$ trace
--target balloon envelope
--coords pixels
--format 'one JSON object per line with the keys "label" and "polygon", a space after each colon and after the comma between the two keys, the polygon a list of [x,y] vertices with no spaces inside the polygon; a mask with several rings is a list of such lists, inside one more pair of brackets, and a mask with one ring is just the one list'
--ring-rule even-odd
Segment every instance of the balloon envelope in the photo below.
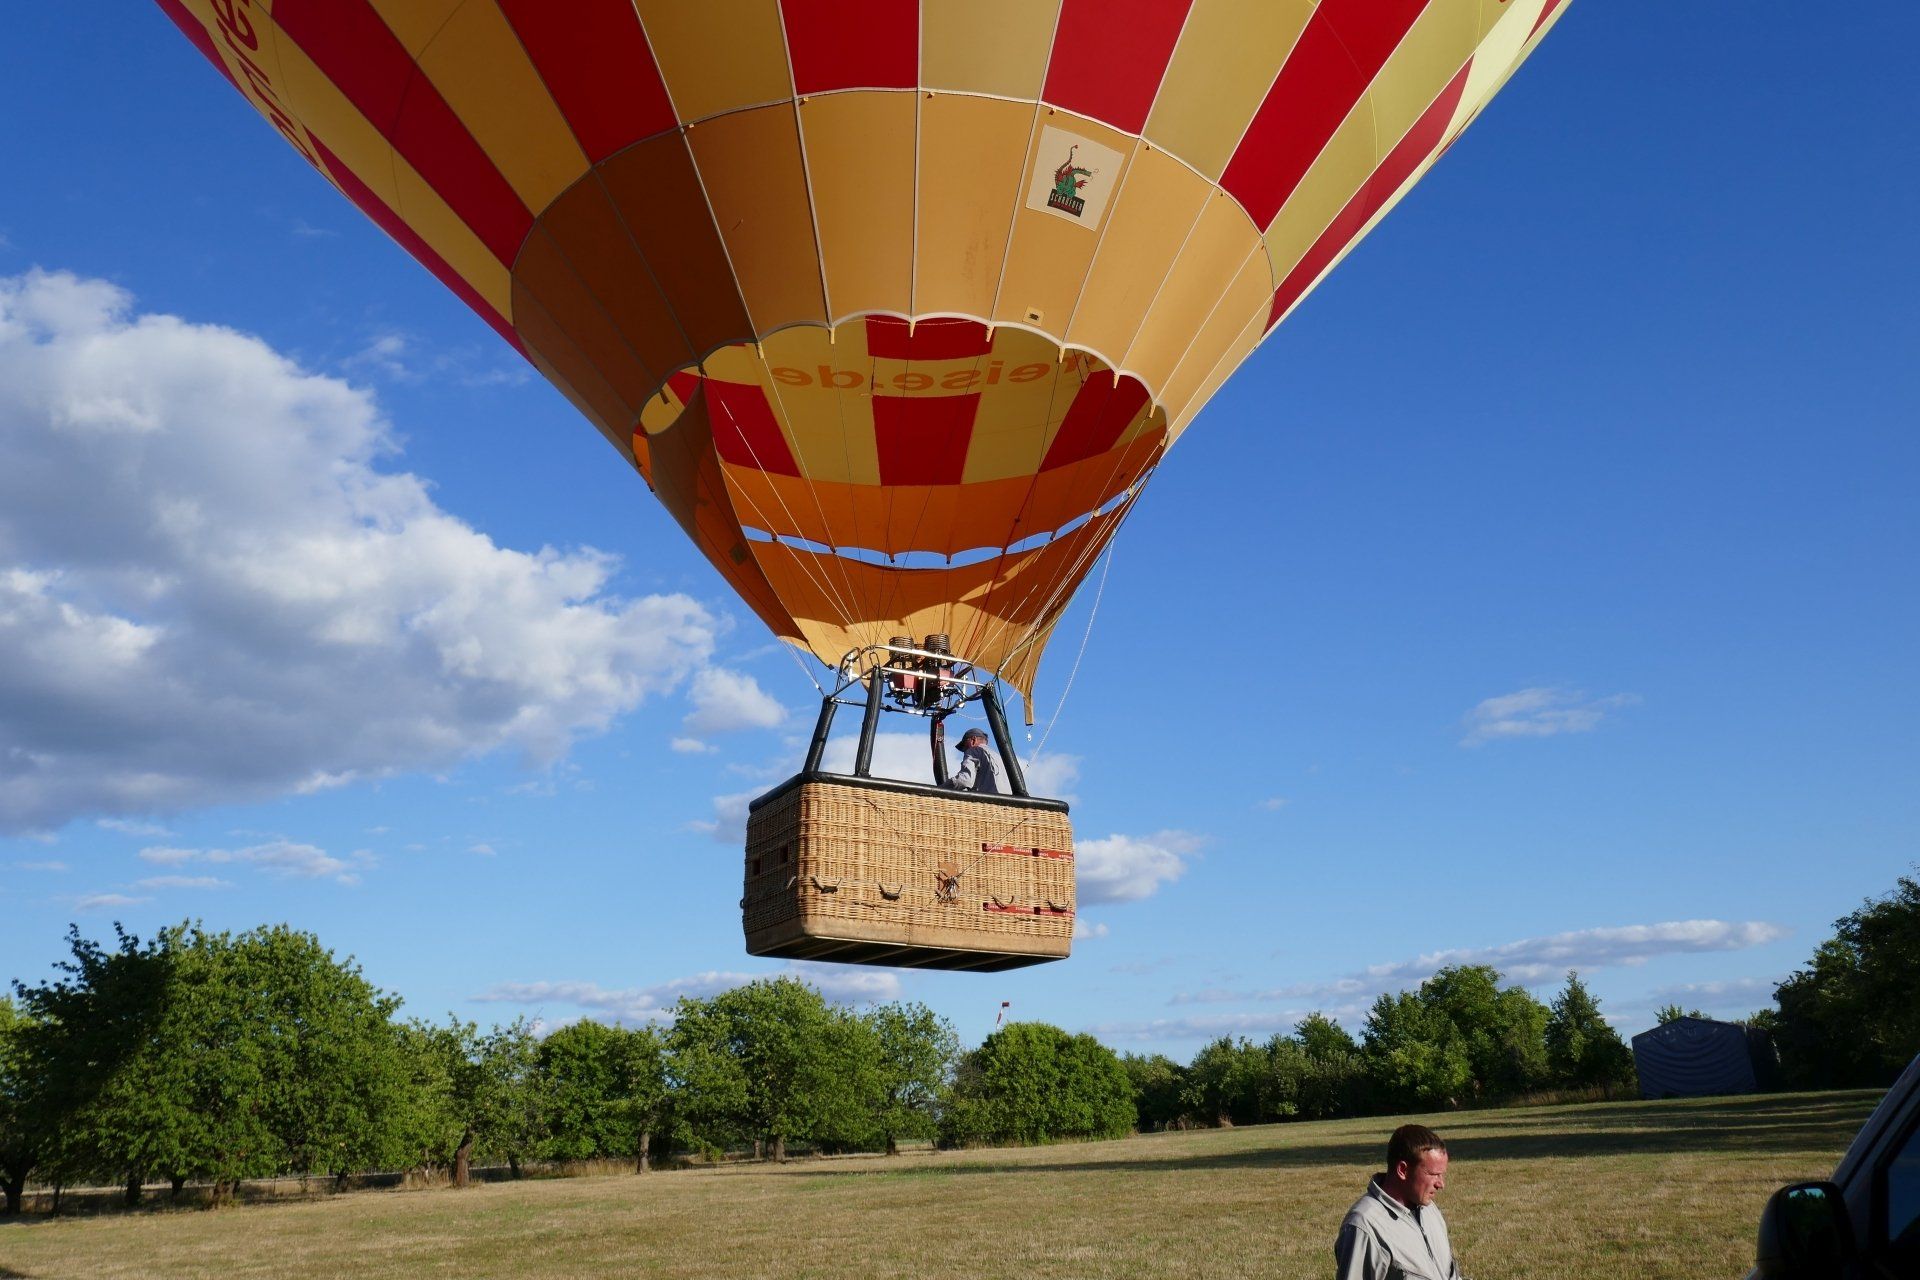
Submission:
{"label": "balloon envelope", "polygon": [[854,646],[936,631],[1028,695],[1046,636],[1158,461],[1227,376],[1450,144],[1563,12],[1561,0],[381,0],[157,0],[184,32],[311,164],[531,360],[642,474],[721,575],[776,633],[831,663]]}

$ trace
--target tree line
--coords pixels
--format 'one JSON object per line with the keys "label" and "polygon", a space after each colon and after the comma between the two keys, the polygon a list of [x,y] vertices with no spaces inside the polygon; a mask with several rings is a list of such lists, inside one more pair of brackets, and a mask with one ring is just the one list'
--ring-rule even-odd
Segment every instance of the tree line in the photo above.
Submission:
{"label": "tree line", "polygon": [[1162,1055],[1126,1055],[1122,1062],[1136,1088],[1136,1123],[1142,1130],[1191,1125],[1234,1125],[1492,1105],[1553,1090],[1599,1097],[1633,1096],[1637,1092],[1631,1052],[1600,1011],[1599,1003],[1574,972],[1549,1005],[1518,985],[1501,986],[1500,974],[1488,965],[1443,967],[1416,990],[1378,996],[1358,1038],[1319,1012],[1263,1042],[1225,1036],[1203,1047],[1185,1067]]}
{"label": "tree line", "polygon": [[[617,1159],[642,1172],[664,1154],[895,1151],[904,1139],[962,1146],[1116,1137],[1137,1130],[1483,1107],[1548,1093],[1611,1098],[1636,1093],[1631,1053],[1577,973],[1545,1004],[1486,965],[1445,967],[1413,990],[1378,996],[1357,1036],[1318,1012],[1263,1042],[1221,1037],[1181,1064],[1163,1055],[1119,1055],[1093,1037],[1041,1023],[1010,1023],[964,1053],[951,1024],[921,1004],[898,1002],[850,1011],[791,978],[756,981],[711,997],[679,999],[666,1025],[626,1028],[582,1020],[542,1034],[521,1019],[503,1027],[401,1017],[400,1003],[307,934],[279,925],[233,935],[181,923],[145,941],[117,928],[110,946],[68,932],[68,954],[49,979],[0,998],[0,1190],[16,1212],[26,1186],[124,1185],[132,1203],[150,1181],[206,1184],[217,1202],[248,1178],[423,1170],[463,1186],[475,1163],[506,1167],[516,1177],[530,1165]],[[1920,882],[1902,876],[1893,892],[1836,921],[1836,934],[1776,989],[1777,1006],[1752,1016],[1778,1043],[1782,1084],[1805,1088],[1886,1085],[1920,1047]]]}
{"label": "tree line", "polygon": [[859,1012],[830,1006],[816,990],[786,978],[754,982],[710,998],[681,998],[669,1027],[621,1028],[584,1020],[539,1036],[524,1020],[484,1030],[454,1017],[438,1024],[399,1016],[399,999],[372,986],[351,960],[338,960],[313,936],[279,925],[231,936],[183,923],[146,941],[118,929],[112,946],[68,934],[70,955],[43,984],[14,983],[14,999],[0,999],[0,1181],[9,1211],[18,1211],[25,1186],[124,1185],[131,1204],[150,1180],[208,1184],[215,1202],[230,1198],[242,1180],[291,1174],[345,1177],[365,1171],[427,1170],[464,1186],[476,1161],[504,1165],[517,1175],[529,1163],[618,1159],[644,1172],[660,1147],[701,1153],[758,1148],[778,1157],[796,1140],[816,1150],[894,1150],[900,1139],[933,1137],[961,1055],[952,1026],[920,1004],[890,1003]]}

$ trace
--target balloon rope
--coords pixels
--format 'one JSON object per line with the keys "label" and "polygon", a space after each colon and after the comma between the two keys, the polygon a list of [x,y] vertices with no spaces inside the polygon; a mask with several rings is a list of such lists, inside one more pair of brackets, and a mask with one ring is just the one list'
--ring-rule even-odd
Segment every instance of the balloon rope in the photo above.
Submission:
{"label": "balloon rope", "polygon": [[[830,581],[823,575],[817,575],[808,567],[804,558],[796,557],[797,561],[815,585],[822,589],[823,602],[828,603],[839,612],[844,626],[851,632],[856,628],[851,612]],[[764,474],[765,468],[760,462],[752,443],[725,402],[721,400],[720,405],[737,434],[746,446],[755,468]],[[748,489],[742,488],[741,492],[763,524],[772,525]],[[800,523],[793,515],[778,490],[774,489],[774,495],[790,524],[797,530]]]}
{"label": "balloon rope", "polygon": [[794,646],[788,643],[783,639],[776,637],[777,642],[787,651],[804,676],[814,685],[816,692],[820,693],[823,697],[827,696],[826,691],[811,671],[801,660]]}
{"label": "balloon rope", "polygon": [[1108,542],[1104,565],[1080,646],[1059,700],[1038,745],[1030,758],[1037,762],[1043,753],[1071,692],[1097,617],[1107,580],[1114,558],[1114,541],[1111,537]]}

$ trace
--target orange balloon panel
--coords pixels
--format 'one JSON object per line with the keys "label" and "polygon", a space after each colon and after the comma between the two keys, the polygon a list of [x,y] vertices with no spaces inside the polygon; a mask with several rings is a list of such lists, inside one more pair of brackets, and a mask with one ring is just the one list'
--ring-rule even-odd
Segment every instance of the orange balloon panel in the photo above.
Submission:
{"label": "orange balloon panel", "polygon": [[1564,11],[1562,0],[288,0],[157,0],[183,31],[308,161],[529,358],[639,470],[719,572],[775,632],[832,663],[853,646],[937,630],[1028,694],[1044,639],[1151,470],[1224,379],[1446,149]]}

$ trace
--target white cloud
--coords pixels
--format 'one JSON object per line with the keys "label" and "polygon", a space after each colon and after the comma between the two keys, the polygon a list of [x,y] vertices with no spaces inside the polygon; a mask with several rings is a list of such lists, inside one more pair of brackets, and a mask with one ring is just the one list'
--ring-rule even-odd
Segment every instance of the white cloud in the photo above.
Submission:
{"label": "white cloud", "polygon": [[717,843],[736,846],[744,845],[749,802],[763,792],[755,790],[721,795],[711,798],[715,818],[708,820],[693,820],[686,824],[689,829],[705,833]]}
{"label": "white cloud", "polygon": [[1177,879],[1205,842],[1202,837],[1187,832],[1170,830],[1139,837],[1118,834],[1076,842],[1075,855],[1079,903],[1094,904],[1136,901],[1149,897],[1163,885]]}
{"label": "white cloud", "polygon": [[1364,976],[1382,984],[1382,990],[1419,983],[1443,967],[1459,965],[1492,965],[1509,981],[1531,984],[1556,979],[1569,970],[1640,964],[1661,955],[1742,950],[1783,939],[1792,932],[1783,925],[1757,921],[1686,920],[1651,924],[1593,928],[1522,940],[1492,947],[1449,949],[1425,954],[1406,961],[1369,967]]}
{"label": "white cloud", "polygon": [[1725,1007],[1731,1004],[1748,1010],[1756,1004],[1771,1003],[1784,975],[1770,977],[1749,977],[1674,985],[1658,988],[1649,993],[1649,999],[1661,1004],[1672,1003]]}
{"label": "white cloud", "polygon": [[1274,812],[1281,810],[1290,803],[1290,798],[1274,796],[1261,799],[1255,807],[1265,811]]}
{"label": "white cloud", "polygon": [[1072,936],[1075,941],[1107,937],[1109,933],[1109,926],[1104,923],[1094,923],[1089,921],[1083,916],[1075,916]]}
{"label": "white cloud", "polygon": [[417,375],[407,362],[411,344],[405,335],[397,332],[387,332],[376,336],[358,351],[341,362],[342,366],[349,369],[366,369],[400,381],[413,380]]}
{"label": "white cloud", "polygon": [[153,823],[113,818],[98,819],[96,825],[103,829],[135,837],[151,839],[171,838],[175,833],[158,824]]}
{"label": "white cloud", "polygon": [[68,864],[59,860],[39,860],[37,861],[17,861],[12,864],[15,869],[24,871],[57,873],[69,870]]}
{"label": "white cloud", "polygon": [[235,850],[152,847],[142,849],[138,855],[142,860],[162,866],[181,866],[195,862],[223,865],[249,865],[283,878],[312,879],[328,878],[344,885],[359,884],[359,869],[372,864],[372,855],[364,850],[356,851],[349,860],[338,858],[311,844],[276,839],[261,844]]}
{"label": "white cloud", "polygon": [[1601,927],[1527,939],[1496,946],[1440,950],[1328,980],[1298,982],[1264,990],[1210,988],[1179,992],[1168,1003],[1175,1006],[1247,1003],[1289,1004],[1297,1017],[1316,1007],[1341,1018],[1341,1012],[1361,1018],[1376,996],[1415,987],[1445,966],[1490,965],[1499,971],[1504,982],[1532,986],[1558,983],[1567,971],[1637,966],[1659,956],[1744,950],[1786,938],[1792,931],[1776,923],[1692,920],[1640,925]]}
{"label": "white cloud", "polygon": [[815,987],[830,1002],[841,1004],[879,1003],[899,998],[899,977],[887,971],[793,961],[774,974],[709,971],[642,988],[609,989],[587,981],[548,981],[500,983],[473,998],[478,1001],[526,1006],[566,1005],[609,1016],[614,1022],[631,1023],[672,1020],[674,1003],[681,997],[706,998],[767,977],[792,977]]}
{"label": "white cloud", "polygon": [[683,754],[714,754],[720,749],[697,738],[683,737],[676,737],[671,740],[670,746],[673,751]]}
{"label": "white cloud", "polygon": [[490,844],[482,842],[468,845],[467,853],[489,857],[495,856],[498,851]]}
{"label": "white cloud", "polygon": [[147,889],[171,889],[222,888],[231,886],[231,882],[212,876],[163,875],[144,878],[136,882],[136,887]]}
{"label": "white cloud", "polygon": [[125,817],[256,798],[404,771],[439,769],[508,746],[543,764],[646,699],[680,685],[705,666],[719,623],[686,596],[614,597],[607,590],[615,562],[596,551],[511,551],[437,506],[421,477],[382,469],[398,448],[368,393],[301,369],[253,337],[164,315],[133,315],[130,297],[103,281],[37,272],[0,281],[0,832],[44,830],[85,815]]}
{"label": "white cloud", "polygon": [[1085,1028],[1099,1039],[1111,1041],[1161,1043],[1213,1040],[1222,1036],[1245,1037],[1258,1040],[1290,1032],[1307,1011],[1262,1011],[1242,1013],[1228,1013],[1180,1018],[1105,1023]]}
{"label": "white cloud", "polygon": [[691,734],[700,736],[751,728],[769,729],[779,727],[786,719],[786,709],[762,690],[752,675],[718,668],[706,668],[697,673],[692,680],[688,696],[693,708],[683,721]]}
{"label": "white cloud", "polygon": [[1481,701],[1462,720],[1467,731],[1461,745],[1474,746],[1501,739],[1544,737],[1595,730],[1608,712],[1640,702],[1639,695],[1626,693],[1591,699],[1584,692],[1548,687],[1531,687]]}
{"label": "white cloud", "polygon": [[74,901],[74,911],[79,912],[89,912],[139,904],[150,900],[145,897],[138,897],[115,892],[102,892],[83,896]]}

